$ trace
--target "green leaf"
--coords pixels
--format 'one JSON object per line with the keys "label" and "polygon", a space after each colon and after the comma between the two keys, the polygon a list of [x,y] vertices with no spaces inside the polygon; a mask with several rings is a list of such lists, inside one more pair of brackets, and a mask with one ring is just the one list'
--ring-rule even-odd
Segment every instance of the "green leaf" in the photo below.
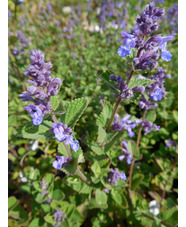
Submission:
{"label": "green leaf", "polygon": [[115,88],[114,84],[115,86],[115,82],[111,80],[110,79],[110,75],[114,75],[112,74],[116,75],[115,74],[113,71],[106,69],[102,70],[99,70],[97,73],[98,77],[102,79],[114,92],[119,94],[120,91],[116,88]]}
{"label": "green leaf", "polygon": [[132,178],[132,189],[134,190],[138,189],[137,188],[140,184],[144,177],[144,175],[139,173],[136,173]]}
{"label": "green leaf", "polygon": [[[136,143],[132,140],[128,140],[128,148],[133,157],[134,157],[135,150],[136,146]],[[136,159],[140,158],[140,156],[139,149],[138,149],[135,156]]]}
{"label": "green leaf", "polygon": [[37,126],[35,125],[31,122],[28,123],[23,126],[22,126],[18,129],[18,133],[17,136],[24,137],[22,138],[35,139],[50,139],[54,138],[54,135],[48,131],[51,129],[53,122],[45,120],[41,124]]}
{"label": "green leaf", "polygon": [[85,110],[88,104],[86,99],[84,98],[78,98],[80,99],[76,99],[71,102],[67,104],[66,109],[65,118],[65,122],[63,122],[69,126],[67,127],[69,127],[73,128]]}
{"label": "green leaf", "polygon": [[163,219],[165,223],[171,226],[176,227],[178,223],[178,208],[176,207],[174,207],[168,210],[163,212],[162,215]]}
{"label": "green leaf", "polygon": [[97,177],[101,174],[101,170],[100,166],[96,160],[93,165],[92,164],[91,169],[96,177]]}
{"label": "green leaf", "polygon": [[18,200],[13,196],[12,196],[8,198],[8,211],[9,211],[15,207],[18,203]]}
{"label": "green leaf", "polygon": [[87,184],[84,182],[78,177],[74,175],[75,176],[68,177],[65,181],[66,184],[74,190],[80,193],[84,194],[88,194],[92,191],[92,187]]}
{"label": "green leaf", "polygon": [[75,174],[76,170],[77,170],[78,160],[79,159],[75,159],[75,158],[67,164],[68,165],[63,168],[61,168],[62,171],[68,175],[72,175]]}
{"label": "green leaf", "polygon": [[55,189],[57,190],[54,190],[52,195],[52,199],[57,200],[64,199],[65,195],[64,194],[60,189]]}
{"label": "green leaf", "polygon": [[98,204],[96,200],[97,199],[91,199],[89,203],[86,207],[89,209],[98,209],[96,208],[101,209],[106,209],[108,206],[108,204]]}
{"label": "green leaf", "polygon": [[96,201],[98,204],[99,205],[107,204],[107,196],[105,192],[98,189],[97,189],[95,193],[95,197]]}
{"label": "green leaf", "polygon": [[156,112],[152,110],[151,110],[147,112],[145,119],[151,122],[154,122],[156,119]]}
{"label": "green leaf", "polygon": [[58,108],[59,104],[59,100],[58,96],[54,95],[56,96],[51,96],[50,99],[51,105],[52,103],[52,108],[54,111]]}
{"label": "green leaf", "polygon": [[98,139],[97,139],[99,144],[102,146],[104,146],[108,143],[112,141],[111,140],[117,135],[117,132],[113,131],[115,132],[106,133],[106,132],[101,125],[99,125],[98,130]]}
{"label": "green leaf", "polygon": [[61,156],[65,156],[69,157],[68,153],[65,147],[64,142],[63,144],[62,142],[58,144],[58,154]]}
{"label": "green leaf", "polygon": [[102,100],[101,103],[103,108],[101,113],[96,122],[97,126],[99,126],[99,125],[103,127],[101,128],[105,128],[106,125],[111,116],[113,109],[113,108],[110,103],[104,100]]}
{"label": "green leaf", "polygon": [[44,218],[44,219],[47,223],[54,224],[55,224],[55,222],[53,216],[54,215],[47,214]]}
{"label": "green leaf", "polygon": [[44,222],[42,218],[36,218],[34,219],[33,219],[29,225],[29,227],[44,227]]}
{"label": "green leaf", "polygon": [[147,86],[155,82],[155,81],[148,79],[140,79],[132,78],[129,83],[128,86],[129,89],[131,89],[138,86]]}
{"label": "green leaf", "polygon": [[121,189],[111,189],[111,194],[112,198],[116,203],[118,206],[124,209],[128,207],[128,204],[126,199]]}

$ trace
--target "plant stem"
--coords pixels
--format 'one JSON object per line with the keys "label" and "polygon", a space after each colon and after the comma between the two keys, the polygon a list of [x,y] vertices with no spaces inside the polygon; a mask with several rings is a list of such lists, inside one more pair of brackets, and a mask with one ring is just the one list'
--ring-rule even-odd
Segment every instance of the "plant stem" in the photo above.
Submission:
{"label": "plant stem", "polygon": [[[79,176],[82,180],[88,184],[92,184],[91,183],[87,178],[81,171],[78,167],[78,165],[76,171]],[[63,142],[64,145],[67,151],[70,158],[73,157],[73,156],[69,147]],[[52,113],[52,118],[55,123],[58,123],[57,119],[55,115],[55,114]]]}
{"label": "plant stem", "polygon": [[88,184],[92,184],[91,183],[87,178],[81,171],[77,166],[77,171],[76,171],[82,180]]}
{"label": "plant stem", "polygon": [[[137,137],[136,145],[135,150],[133,156],[133,158],[134,158],[137,152],[139,145],[141,136],[142,126],[140,126]],[[130,167],[129,178],[129,185],[131,189],[132,183],[132,177],[133,169],[135,161],[134,159],[133,159]],[[143,121],[146,115],[147,111],[146,108],[143,114],[142,119]]]}
{"label": "plant stem", "polygon": [[107,132],[110,126],[117,111],[120,103],[121,102],[121,98],[119,95],[117,102],[116,103],[113,111],[110,119],[106,127],[106,130]]}
{"label": "plant stem", "polygon": [[[112,122],[114,117],[117,112],[119,105],[121,102],[121,97],[119,96],[116,103],[110,119],[106,127],[106,131],[108,132],[108,130]],[[133,75],[134,71],[133,69],[132,69],[126,83],[128,85]]]}
{"label": "plant stem", "polygon": [[[142,213],[142,215],[154,221],[155,219],[152,217],[144,213]],[[171,226],[167,224],[162,220],[161,223],[162,224],[167,227],[171,227]]]}

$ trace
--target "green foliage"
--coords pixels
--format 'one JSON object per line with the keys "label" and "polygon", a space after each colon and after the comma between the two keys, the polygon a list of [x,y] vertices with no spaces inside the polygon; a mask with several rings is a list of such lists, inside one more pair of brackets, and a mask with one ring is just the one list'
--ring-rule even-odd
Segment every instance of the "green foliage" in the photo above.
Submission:
{"label": "green foliage", "polygon": [[81,99],[76,99],[71,102],[67,104],[66,109],[65,117],[64,121],[69,127],[73,128],[85,110],[87,106],[87,100],[84,98],[79,98]]}
{"label": "green foliage", "polygon": [[[8,210],[9,226],[49,227],[57,224],[53,216],[57,209],[67,216],[60,226],[69,227],[91,226],[95,227],[120,226],[145,226],[149,227],[178,226],[178,220],[177,196],[178,190],[177,181],[178,177],[177,158],[178,153],[177,147],[173,146],[166,148],[165,143],[171,138],[175,143],[178,139],[177,126],[178,122],[177,55],[177,36],[166,46],[172,55],[172,61],[166,62],[160,59],[158,67],[167,68],[167,73],[172,75],[170,79],[165,79],[165,94],[161,101],[157,101],[158,108],[147,111],[145,119],[160,126],[160,130],[146,134],[142,131],[139,146],[135,153],[136,143],[139,127],[134,128],[135,136],[130,138],[126,130],[121,132],[111,130],[113,121],[107,129],[119,92],[115,86],[115,82],[109,79],[111,74],[123,77],[125,83],[132,67],[132,60],[137,56],[137,50],[131,47],[131,54],[125,58],[119,57],[117,53],[122,29],[118,23],[118,28],[113,27],[113,20],[117,21],[122,18],[115,18],[116,11],[123,15],[123,9],[127,6],[127,13],[123,18],[128,17],[125,29],[128,31],[134,27],[138,8],[142,11],[148,1],[129,1],[120,7],[114,7],[115,14],[107,19],[105,30],[100,27],[100,17],[97,13],[102,6],[101,1],[94,1],[91,5],[91,11],[87,11],[87,2],[57,1],[51,1],[52,11],[47,10],[47,2],[43,0],[41,11],[40,0],[28,1],[17,5],[15,14],[15,1],[9,0],[8,5],[13,17],[9,21],[9,55],[8,64],[9,78],[8,99],[9,105],[8,128],[9,189]],[[75,153],[70,146],[66,147],[63,143],[59,143],[49,131],[54,123],[50,114],[45,115],[43,122],[38,126],[33,125],[31,118],[23,107],[31,104],[31,102],[23,102],[19,95],[27,89],[28,84],[24,72],[30,63],[30,52],[34,49],[40,49],[45,55],[46,62],[50,61],[54,65],[51,69],[51,75],[62,79],[63,83],[57,96],[50,97],[53,111],[58,121],[66,124],[73,129],[73,137],[79,141],[80,149]],[[143,112],[139,107],[140,92],[134,93],[134,97],[122,101],[119,106],[117,112],[121,117],[130,114],[133,119],[141,119]],[[147,86],[154,82],[148,78],[157,73],[157,68],[150,71],[135,70],[128,86],[130,90],[137,86]],[[134,163],[131,188],[129,184],[129,174],[131,166],[127,164],[126,158],[121,162],[118,157],[123,154],[121,144],[122,140],[127,140],[129,150],[133,157]],[[128,176],[126,181],[118,180],[116,185],[112,185],[107,182],[108,174],[111,168],[117,168]],[[60,170],[54,169],[52,165],[56,156],[72,156],[73,160]],[[17,34],[17,30],[21,30],[26,39],[30,40],[28,46],[24,48],[22,54],[13,54],[14,47],[22,50]],[[170,26],[170,22],[165,17],[160,24],[159,33],[166,35],[173,33]],[[149,212],[149,203],[155,199],[161,207],[157,216]],[[166,0],[163,7],[167,10],[174,2]],[[74,21],[72,26],[73,34],[69,31],[63,32]],[[79,168],[84,176],[84,181],[80,176],[77,171]],[[45,189],[41,188],[43,179],[47,185]],[[71,13],[65,11],[69,4]],[[138,79],[139,74],[148,79]],[[156,3],[161,9],[163,5]],[[95,31],[99,25],[100,31]],[[72,35],[71,40],[67,35]],[[59,27],[55,24],[59,21]],[[77,7],[81,4],[81,9]],[[67,148],[71,153],[67,152]]]}

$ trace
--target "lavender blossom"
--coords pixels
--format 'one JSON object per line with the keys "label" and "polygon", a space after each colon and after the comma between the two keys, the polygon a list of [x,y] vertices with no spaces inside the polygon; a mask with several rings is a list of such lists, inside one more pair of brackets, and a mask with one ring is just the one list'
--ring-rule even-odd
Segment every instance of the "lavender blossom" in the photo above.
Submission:
{"label": "lavender blossom", "polygon": [[154,2],[150,2],[145,8],[141,15],[142,16],[137,16],[136,20],[137,24],[138,27],[142,34],[145,36],[152,33],[153,32],[157,30],[158,30],[159,26],[157,23],[164,15],[165,13],[164,7],[163,9],[159,9],[159,7],[155,7],[155,3]]}
{"label": "lavender blossom", "polygon": [[122,161],[125,159],[127,159],[127,163],[130,164],[131,164],[132,156],[128,148],[127,141],[122,141],[122,146],[123,144],[122,153],[123,151],[124,155],[119,156],[119,160]]}
{"label": "lavender blossom", "polygon": [[176,147],[177,145],[177,143],[176,142],[171,140],[172,139],[168,139],[166,143],[165,142],[166,148],[168,148],[172,146]]}
{"label": "lavender blossom", "polygon": [[42,114],[43,116],[42,111],[39,107],[34,105],[35,104],[31,104],[31,105],[23,108],[28,111],[29,111],[31,118],[32,116],[32,121],[34,125],[38,125],[41,124],[41,123],[43,119]]}
{"label": "lavender blossom", "polygon": [[73,130],[66,125],[67,124],[60,123],[56,123],[52,125],[52,129],[49,131],[55,134],[55,137],[58,141],[63,142],[67,145],[69,145],[70,144],[73,151],[74,149],[75,153],[79,148],[79,143],[76,139],[76,141],[73,140],[73,135],[70,135],[70,134],[72,131]]}
{"label": "lavender blossom", "polygon": [[167,18],[169,24],[170,22],[171,27],[174,32],[178,33],[178,4],[176,3],[174,3],[174,5],[168,9],[167,14]]}
{"label": "lavender blossom", "polygon": [[156,108],[159,106],[157,104],[146,100],[145,96],[143,95],[142,95],[139,101],[139,106],[141,109],[145,109],[148,110],[152,108]]}
{"label": "lavender blossom", "polygon": [[49,193],[46,191],[48,187],[48,185],[46,181],[44,180],[42,180],[40,184],[40,185],[42,192],[42,193],[40,194],[45,195]]}
{"label": "lavender blossom", "polygon": [[56,227],[59,227],[61,224],[62,221],[63,223],[66,217],[66,213],[65,215],[62,210],[56,209],[54,214],[53,215],[54,221],[57,222],[56,225]]}
{"label": "lavender blossom", "polygon": [[127,179],[125,173],[123,172],[120,173],[118,169],[118,168],[113,169],[111,168],[112,169],[108,172],[108,176],[107,180],[109,184],[115,184],[117,187],[117,180],[121,180],[120,179],[125,181]]}
{"label": "lavender blossom", "polygon": [[136,134],[131,130],[134,129],[140,122],[140,120],[136,120],[133,122],[130,120],[128,119],[131,117],[128,113],[120,122],[120,118],[118,114],[115,114],[114,121],[114,123],[112,125],[112,130],[117,131],[122,131],[126,130],[128,131],[128,135],[131,137],[132,137]]}
{"label": "lavender blossom", "polygon": [[157,132],[160,128],[161,127],[154,124],[153,123],[146,120],[142,120],[141,122],[141,126],[142,126],[145,132],[145,135],[152,131],[153,129],[154,128]]}
{"label": "lavender blossom", "polygon": [[56,159],[53,163],[53,167],[56,169],[60,169],[64,167],[71,161],[72,161],[72,158],[66,157],[67,156],[63,156],[59,157],[61,156],[56,156],[57,160]]}
{"label": "lavender blossom", "polygon": [[60,78],[53,78],[52,79],[50,70],[49,70],[52,66],[51,62],[45,63],[44,54],[39,50],[32,50],[31,53],[31,65],[25,70],[24,75],[27,76],[31,76],[29,77],[33,78],[28,80],[29,84],[30,84],[34,85],[29,87],[28,86],[27,93],[23,93],[19,96],[21,97],[23,101],[31,101],[35,103],[37,105],[31,105],[27,107],[25,107],[25,110],[29,111],[33,120],[33,124],[36,125],[40,124],[42,121],[44,116],[52,111],[52,106],[50,102],[50,97],[54,95],[58,94],[62,81]]}

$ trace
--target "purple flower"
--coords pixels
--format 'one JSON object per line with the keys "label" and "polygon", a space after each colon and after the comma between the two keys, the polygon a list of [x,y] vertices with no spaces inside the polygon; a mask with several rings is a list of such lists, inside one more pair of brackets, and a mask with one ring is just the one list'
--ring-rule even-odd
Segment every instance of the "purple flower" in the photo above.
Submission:
{"label": "purple flower", "polygon": [[44,100],[46,98],[46,94],[42,91],[42,89],[35,86],[31,86],[27,88],[28,95],[34,96],[36,98],[40,100]]}
{"label": "purple flower", "polygon": [[50,11],[52,10],[52,6],[50,2],[47,4],[47,10]]}
{"label": "purple flower", "polygon": [[50,83],[48,87],[48,96],[53,96],[58,94],[60,87],[62,83],[62,80],[59,78],[53,78]]}
{"label": "purple flower", "polygon": [[160,48],[162,52],[161,53],[161,58],[166,61],[169,62],[167,61],[171,61],[172,54],[171,56],[170,52],[166,49],[167,43],[167,42],[172,40],[176,34],[171,34],[173,35],[170,35],[166,37],[161,37],[158,41],[159,45],[159,49]]}
{"label": "purple flower", "polygon": [[117,180],[125,180],[127,179],[125,173],[123,172],[120,173],[118,169],[118,168],[113,169],[111,168],[112,169],[108,172],[108,176],[107,180],[109,184],[113,184],[117,185]]}
{"label": "purple flower", "polygon": [[46,181],[44,180],[42,180],[40,184],[40,185],[42,192],[42,193],[40,194],[45,195],[49,193],[46,191],[48,187],[48,185]]}
{"label": "purple flower", "polygon": [[56,225],[56,227],[59,227],[61,224],[62,221],[63,223],[66,217],[66,213],[65,215],[62,210],[60,210],[56,209],[54,214],[53,215],[54,221],[57,222]]}
{"label": "purple flower", "polygon": [[71,149],[75,151],[75,153],[78,149],[79,151],[79,142],[76,140],[74,141],[69,145],[71,145]]}
{"label": "purple flower", "polygon": [[172,146],[176,147],[177,145],[177,143],[176,142],[171,140],[172,139],[168,139],[166,143],[165,142],[166,148],[170,148],[168,147]]}
{"label": "purple flower", "polygon": [[168,9],[167,14],[167,18],[169,24],[170,22],[171,28],[172,28],[174,32],[178,33],[178,4],[176,3],[174,3],[174,5]]}
{"label": "purple flower", "polygon": [[130,55],[131,51],[129,47],[124,46],[120,46],[118,50],[118,55],[121,57],[125,57],[129,55]]}
{"label": "purple flower", "polygon": [[161,100],[164,94],[164,91],[163,90],[159,88],[156,88],[153,90],[154,91],[149,94],[149,98],[154,101],[158,101]]}
{"label": "purple flower", "polygon": [[122,36],[123,37],[124,37],[123,45],[125,46],[120,46],[118,50],[118,55],[121,57],[127,57],[125,56],[130,55],[131,51],[130,48],[134,48],[136,44],[135,40],[135,36],[131,34],[129,34],[125,32],[121,32]]}
{"label": "purple flower", "polygon": [[59,157],[61,156],[56,156],[57,160],[54,161],[52,166],[56,169],[61,169],[61,168],[66,166],[66,165],[73,159],[65,156],[63,156]]}
{"label": "purple flower", "polygon": [[159,106],[157,104],[146,100],[144,96],[145,95],[142,95],[140,100],[139,101],[139,107],[142,109],[147,109],[148,110],[152,108],[156,108]]}
{"label": "purple flower", "polygon": [[143,35],[147,35],[157,30],[159,26],[158,26],[157,22],[164,16],[165,12],[164,7],[163,9],[159,9],[159,7],[155,7],[155,6],[154,2],[150,2],[145,8],[141,15],[142,16],[137,16],[136,20],[137,24],[137,25],[139,29],[142,33]]}
{"label": "purple flower", "polygon": [[123,151],[124,155],[119,156],[119,160],[122,161],[125,159],[127,159],[127,163],[130,164],[131,164],[132,157],[131,153],[130,153],[128,148],[127,141],[122,141],[122,146],[123,144],[122,153]]}
{"label": "purple flower", "polygon": [[67,137],[68,139],[69,135],[71,132],[72,131],[71,128],[67,128],[69,127],[65,124],[61,123],[56,123],[52,125],[53,130],[52,128],[51,131],[52,132],[55,134],[55,137],[58,141],[63,142]]}
{"label": "purple flower", "polygon": [[160,128],[161,127],[154,124],[153,123],[146,120],[142,120],[141,122],[141,126],[142,126],[145,132],[145,135],[152,131],[153,129],[154,128],[157,132]]}
{"label": "purple flower", "polygon": [[73,130],[66,125],[67,124],[60,123],[56,123],[52,125],[52,129],[49,131],[55,134],[55,138],[59,141],[61,142],[65,142],[66,146],[67,145],[71,144],[70,145],[73,151],[74,149],[75,153],[78,149],[79,151],[79,143],[76,139],[74,142],[72,133],[70,136],[70,134],[72,131]]}
{"label": "purple flower", "polygon": [[140,120],[135,120],[135,122],[133,122],[130,120],[128,119],[131,117],[128,113],[120,122],[120,118],[118,114],[115,114],[114,121],[114,123],[112,125],[112,130],[117,131],[122,131],[127,130],[128,132],[129,137],[132,137],[136,134],[131,130],[134,128],[140,123]]}
{"label": "purple flower", "polygon": [[31,118],[32,116],[32,121],[34,125],[38,125],[42,123],[43,118],[42,117],[42,111],[39,107],[34,105],[35,104],[31,104],[31,105],[23,108],[28,111],[29,111]]}

